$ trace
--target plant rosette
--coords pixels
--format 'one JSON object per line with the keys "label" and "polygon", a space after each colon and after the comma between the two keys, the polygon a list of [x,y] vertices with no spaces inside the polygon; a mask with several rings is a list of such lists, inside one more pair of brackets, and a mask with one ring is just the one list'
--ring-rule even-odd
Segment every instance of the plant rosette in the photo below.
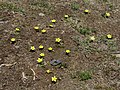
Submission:
{"label": "plant rosette", "polygon": [[84,11],[85,14],[87,14],[91,12],[87,9],[85,10]]}
{"label": "plant rosette", "polygon": [[105,17],[108,17],[106,18],[110,17],[110,13],[106,12],[105,15]]}
{"label": "plant rosette", "polygon": [[48,69],[47,71],[46,69],[46,73],[49,74],[52,72],[52,71]]}
{"label": "plant rosette", "polygon": [[16,33],[17,32],[20,32],[20,29],[19,28],[15,28]]}
{"label": "plant rosette", "polygon": [[11,43],[15,43],[16,41],[16,39],[15,38],[11,38]]}
{"label": "plant rosette", "polygon": [[40,53],[40,57],[45,57],[45,54],[44,53]]}
{"label": "plant rosette", "polygon": [[54,19],[50,21],[53,23],[56,23],[56,20]]}
{"label": "plant rosette", "polygon": [[37,61],[38,63],[42,63],[43,62],[43,58],[38,58]]}
{"label": "plant rosette", "polygon": [[42,34],[46,33],[46,30],[44,29],[42,30],[41,31]]}
{"label": "plant rosette", "polygon": [[60,38],[56,38],[55,41],[56,43],[60,43],[61,41],[61,39]]}
{"label": "plant rosette", "polygon": [[110,34],[108,34],[107,37],[107,39],[112,39],[112,35]]}
{"label": "plant rosette", "polygon": [[51,78],[52,82],[55,83],[57,82],[57,77],[55,76]]}
{"label": "plant rosette", "polygon": [[69,50],[64,51],[67,53],[65,54],[68,54],[72,51]]}
{"label": "plant rosette", "polygon": [[54,48],[50,47],[49,46],[48,51],[52,52],[50,51],[53,51],[53,49]]}
{"label": "plant rosette", "polygon": [[41,45],[39,47],[40,50],[44,49],[44,47],[45,46]]}
{"label": "plant rosette", "polygon": [[35,47],[33,46],[31,46],[30,51],[35,51]]}
{"label": "plant rosette", "polygon": [[37,25],[36,27],[35,25],[34,30],[39,31],[39,27]]}
{"label": "plant rosette", "polygon": [[64,18],[68,19],[66,18],[70,17],[68,15],[64,15]]}

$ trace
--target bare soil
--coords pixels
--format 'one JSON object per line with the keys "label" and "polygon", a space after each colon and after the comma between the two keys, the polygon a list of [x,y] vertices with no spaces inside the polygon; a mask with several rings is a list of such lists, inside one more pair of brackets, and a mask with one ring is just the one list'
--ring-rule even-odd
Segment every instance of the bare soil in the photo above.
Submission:
{"label": "bare soil", "polygon": [[[120,90],[120,29],[120,0],[0,0],[0,90]],[[37,59],[40,53],[45,53],[44,61],[45,65],[42,67],[37,63]],[[62,67],[58,66],[51,66],[50,61],[54,59],[61,60],[64,65]],[[79,31],[82,28],[88,28],[91,30],[95,30],[95,32],[92,32],[86,35],[81,34]],[[80,73],[86,71],[90,73],[90,78],[86,80],[81,79]],[[34,31],[34,26],[38,26],[42,29],[46,29],[48,31],[44,34]],[[50,21],[55,18],[56,22],[53,28],[49,28]],[[108,19],[102,16],[105,12],[109,12],[111,16]],[[58,79],[56,83],[51,83],[51,77],[56,76]],[[55,38],[61,38],[62,42],[60,45],[55,43]],[[107,34],[112,34],[113,38],[109,40],[105,38]],[[30,48],[33,44],[36,48],[35,52],[30,52]],[[74,3],[78,5],[77,10],[75,10],[70,5]],[[95,41],[89,42],[89,36],[95,36]],[[10,40],[12,37],[16,38],[16,41],[13,45]],[[65,50],[70,48],[71,52],[69,55],[66,55]],[[44,50],[39,50],[38,46],[42,44],[44,46]],[[47,48],[51,47],[55,50],[53,52],[49,52]],[[85,14],[84,11],[86,9],[90,10],[90,14]],[[68,19],[63,18],[66,13],[70,16]],[[20,28],[21,32],[15,32],[16,27]],[[53,73],[47,74],[46,72],[49,68]]]}

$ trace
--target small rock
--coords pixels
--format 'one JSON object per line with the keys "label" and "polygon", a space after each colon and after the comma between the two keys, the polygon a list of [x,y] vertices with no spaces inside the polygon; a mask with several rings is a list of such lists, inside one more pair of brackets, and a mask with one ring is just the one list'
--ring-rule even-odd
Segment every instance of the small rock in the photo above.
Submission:
{"label": "small rock", "polygon": [[39,13],[39,16],[45,16],[45,14],[43,13]]}
{"label": "small rock", "polygon": [[60,60],[54,60],[50,61],[50,63],[52,66],[56,66],[62,63],[62,61]]}

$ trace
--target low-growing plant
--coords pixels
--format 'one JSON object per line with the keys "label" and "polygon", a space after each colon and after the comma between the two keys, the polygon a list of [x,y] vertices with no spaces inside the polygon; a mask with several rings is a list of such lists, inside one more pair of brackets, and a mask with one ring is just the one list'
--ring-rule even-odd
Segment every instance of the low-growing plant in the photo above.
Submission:
{"label": "low-growing plant", "polygon": [[33,46],[31,46],[30,51],[35,51],[35,47]]}
{"label": "low-growing plant", "polygon": [[58,78],[55,76],[51,78],[52,82],[55,83],[56,83]]}
{"label": "low-growing plant", "polygon": [[86,14],[87,14],[91,12],[87,9],[85,9],[84,12]]}
{"label": "low-growing plant", "polygon": [[66,51],[65,51],[67,55],[71,52],[68,48]]}
{"label": "low-growing plant", "polygon": [[40,65],[43,61],[43,58],[38,58],[37,61]]}
{"label": "low-growing plant", "polygon": [[17,32],[20,32],[20,28],[15,28],[16,33]]}
{"label": "low-growing plant", "polygon": [[37,26],[35,26],[34,29],[38,32],[39,31],[39,27]]}
{"label": "low-growing plant", "polygon": [[112,39],[112,35],[110,34],[109,34],[105,36],[109,39]]}
{"label": "low-growing plant", "polygon": [[49,27],[51,28],[55,27],[51,24],[49,24]]}
{"label": "low-growing plant", "polygon": [[39,48],[41,50],[45,47],[42,45],[40,45]]}
{"label": "low-growing plant", "polygon": [[60,43],[61,41],[61,39],[60,38],[56,38],[55,41],[56,43]]}
{"label": "low-growing plant", "polygon": [[57,21],[54,19],[50,21],[53,23],[55,23]]}
{"label": "low-growing plant", "polygon": [[42,30],[41,31],[42,34],[46,33],[46,30],[44,29]]}
{"label": "low-growing plant", "polygon": [[96,33],[96,30],[88,28],[82,28],[78,29],[78,31],[79,32],[83,35],[88,35],[92,33]]}
{"label": "low-growing plant", "polygon": [[78,3],[76,2],[72,2],[71,5],[71,9],[76,10],[78,10],[80,7]]}
{"label": "low-growing plant", "polygon": [[17,12],[21,12],[24,13],[24,9],[21,7],[19,7],[11,3],[0,3],[0,10],[5,10]]}
{"label": "low-growing plant", "polygon": [[53,49],[54,48],[50,47],[48,49],[49,52],[53,51]]}
{"label": "low-growing plant", "polygon": [[82,80],[87,80],[92,78],[91,74],[89,73],[91,72],[85,71],[83,72],[77,72],[77,74],[81,81]]}
{"label": "low-growing plant", "polygon": [[11,38],[11,42],[12,44],[16,42],[16,39],[15,38]]}
{"label": "low-growing plant", "polygon": [[52,71],[48,69],[47,71],[46,69],[46,73],[49,74],[52,72]]}
{"label": "low-growing plant", "polygon": [[64,14],[64,18],[66,18],[66,19],[70,16],[66,14],[65,16]]}
{"label": "low-growing plant", "polygon": [[44,53],[40,53],[40,57],[45,57],[45,54]]}

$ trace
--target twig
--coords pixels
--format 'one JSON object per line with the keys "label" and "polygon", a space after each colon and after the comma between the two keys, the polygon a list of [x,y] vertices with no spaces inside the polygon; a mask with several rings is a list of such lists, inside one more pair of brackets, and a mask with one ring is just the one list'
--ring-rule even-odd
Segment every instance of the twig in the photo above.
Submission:
{"label": "twig", "polygon": [[16,64],[16,62],[12,63],[14,64],[1,64],[0,67],[5,66],[11,66]]}
{"label": "twig", "polygon": [[26,77],[24,72],[22,72],[22,79],[25,84],[25,80],[28,78]]}
{"label": "twig", "polygon": [[35,80],[35,75],[36,75],[34,70],[31,68],[30,68],[33,73],[34,77],[33,76],[33,80]]}

